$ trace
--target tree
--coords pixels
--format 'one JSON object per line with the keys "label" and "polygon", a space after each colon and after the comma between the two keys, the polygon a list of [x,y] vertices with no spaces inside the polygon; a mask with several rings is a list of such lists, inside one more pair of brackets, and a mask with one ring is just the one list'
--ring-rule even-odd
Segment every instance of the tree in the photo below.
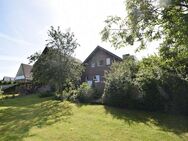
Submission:
{"label": "tree", "polygon": [[102,31],[102,39],[106,41],[110,41],[116,48],[127,45],[127,44],[132,45],[136,42],[140,42],[140,48],[137,49],[142,49],[146,47],[147,43],[148,42],[160,39],[164,40],[161,45],[161,55],[168,56],[173,56],[175,51],[176,52],[183,50],[188,50],[188,39],[187,41],[188,35],[188,0],[126,0],[126,4],[127,16],[125,17],[111,17],[113,16],[108,17],[106,21],[106,25]]}
{"label": "tree", "polygon": [[147,43],[158,40],[162,40],[160,46],[159,50],[159,54],[163,61],[167,63],[168,70],[179,75],[184,79],[188,80],[188,39],[188,1],[186,0],[127,0],[126,3],[127,17],[111,17],[113,16],[108,17],[106,21],[106,25],[102,31],[102,40],[111,42],[113,46],[117,48],[126,46],[127,45],[134,45],[135,42],[140,43],[140,45],[137,50],[148,48]]}
{"label": "tree", "polygon": [[[105,27],[101,32],[102,36],[102,40],[111,42],[114,47],[118,48],[123,47],[127,45],[133,45],[136,43],[140,43],[140,45],[137,49],[138,52],[141,49],[145,49],[148,47],[148,43],[153,41],[160,40],[159,53],[158,55],[150,56],[138,62],[138,71],[134,80],[135,84],[138,86],[140,94],[142,95],[142,105],[144,109],[152,110],[169,111],[174,111],[186,114],[188,113],[186,109],[188,105],[187,103],[188,99],[187,91],[188,87],[188,22],[188,0],[126,0],[127,17],[115,17],[111,16],[107,18]],[[120,82],[120,88],[124,88],[123,82]],[[118,95],[117,91],[114,91],[114,97]],[[117,72],[122,69],[118,68]],[[127,71],[126,67],[124,72]]]}
{"label": "tree", "polygon": [[64,87],[67,82],[74,82],[79,81],[82,70],[81,64],[76,58],[72,57],[74,51],[79,45],[74,37],[74,33],[67,32],[63,33],[60,29],[60,27],[59,26],[56,30],[54,27],[50,27],[52,28],[48,31],[48,37],[46,46],[46,50],[40,56],[38,52],[34,54],[29,57],[30,61],[35,61],[37,58],[37,60],[33,66],[32,73],[33,71],[33,80],[40,83],[45,84],[49,84],[55,86],[56,90],[60,93],[63,91]]}

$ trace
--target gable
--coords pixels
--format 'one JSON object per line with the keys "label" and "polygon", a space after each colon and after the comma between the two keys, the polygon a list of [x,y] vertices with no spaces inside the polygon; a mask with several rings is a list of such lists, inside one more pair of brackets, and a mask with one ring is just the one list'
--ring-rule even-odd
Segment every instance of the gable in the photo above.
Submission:
{"label": "gable", "polygon": [[99,46],[97,46],[93,51],[85,60],[83,63],[89,63],[93,61],[94,60],[100,60],[106,58],[111,58],[112,60],[121,61],[122,59],[118,56],[101,47]]}
{"label": "gable", "polygon": [[16,75],[15,80],[22,79],[24,79],[25,78],[22,66],[22,64],[21,64]]}
{"label": "gable", "polygon": [[32,77],[32,71],[31,73],[32,69],[32,66],[31,65],[23,64],[21,65],[23,65],[23,69],[24,75],[26,79],[31,79]]}
{"label": "gable", "polygon": [[31,65],[23,64],[21,64],[16,75],[15,80],[20,80],[27,79],[31,80],[32,78],[32,72],[31,74],[32,66]]}

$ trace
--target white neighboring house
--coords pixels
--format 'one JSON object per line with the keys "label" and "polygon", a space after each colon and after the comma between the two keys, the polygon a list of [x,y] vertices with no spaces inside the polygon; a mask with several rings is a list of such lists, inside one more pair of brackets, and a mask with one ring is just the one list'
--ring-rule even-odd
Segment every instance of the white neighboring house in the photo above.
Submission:
{"label": "white neighboring house", "polygon": [[19,68],[15,78],[15,81],[20,82],[28,82],[32,80],[32,74],[31,69],[32,71],[32,65],[24,64],[22,63]]}
{"label": "white neighboring house", "polygon": [[13,77],[4,76],[2,81],[9,82],[15,81],[13,80],[16,78]]}

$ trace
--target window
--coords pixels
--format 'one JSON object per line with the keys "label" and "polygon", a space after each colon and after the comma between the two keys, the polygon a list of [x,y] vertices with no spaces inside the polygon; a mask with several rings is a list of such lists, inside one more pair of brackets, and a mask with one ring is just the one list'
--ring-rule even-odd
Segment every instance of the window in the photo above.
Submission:
{"label": "window", "polygon": [[85,81],[88,81],[89,80],[87,75],[85,78]]}
{"label": "window", "polygon": [[99,66],[103,66],[104,65],[104,61],[102,60],[100,60],[97,65]]}
{"label": "window", "polygon": [[95,63],[93,61],[91,64],[91,67],[95,67]]}
{"label": "window", "polygon": [[100,75],[95,75],[93,78],[93,79],[96,83],[99,82],[100,82]]}
{"label": "window", "polygon": [[86,66],[88,66],[88,63],[83,64]]}
{"label": "window", "polygon": [[110,58],[106,58],[106,65],[110,65],[111,61],[110,63]]}

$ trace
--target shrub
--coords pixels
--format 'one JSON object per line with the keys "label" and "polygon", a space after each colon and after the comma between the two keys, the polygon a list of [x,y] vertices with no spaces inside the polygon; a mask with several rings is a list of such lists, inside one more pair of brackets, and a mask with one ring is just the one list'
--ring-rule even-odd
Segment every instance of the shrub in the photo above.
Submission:
{"label": "shrub", "polygon": [[160,65],[161,65],[161,61],[159,57],[155,56],[150,56],[150,57],[143,59],[139,64],[139,69],[136,75],[135,83],[139,88],[140,91],[142,95],[143,104],[141,108],[145,110],[154,111],[164,111],[165,107],[166,100],[164,95],[160,93],[159,87],[160,88],[162,88],[161,81],[164,72]]}
{"label": "shrub", "polygon": [[90,102],[94,99],[94,90],[91,86],[87,85],[89,84],[85,82],[83,83],[77,88],[73,85],[67,85],[62,92],[63,93],[56,93],[55,96],[56,94],[56,99],[61,100],[68,100],[74,102],[81,102],[85,103]]}
{"label": "shrub", "polygon": [[49,91],[45,91],[47,92],[40,92],[39,95],[40,98],[50,97],[54,96],[54,93]]}
{"label": "shrub", "polygon": [[188,114],[188,82],[184,79],[180,77],[182,75],[179,75],[172,70],[175,68],[170,68],[170,65],[165,62],[164,64],[160,57],[155,56],[151,56],[147,58],[142,60],[139,65],[139,70],[136,76],[135,83],[136,81],[137,86],[139,86],[139,89],[143,96],[143,102],[142,109],[146,110],[155,111],[159,111],[175,113]]}
{"label": "shrub", "polygon": [[95,88],[96,87],[92,87],[93,91],[93,99],[97,99],[95,100],[100,99],[101,99],[103,92],[103,90]]}
{"label": "shrub", "polygon": [[58,92],[57,94],[57,91],[55,95],[56,99],[61,100],[69,100],[69,99],[71,96],[71,90],[66,89],[64,90],[60,93]]}
{"label": "shrub", "polygon": [[77,99],[81,102],[91,102],[92,99],[93,101],[94,96],[93,98],[94,91],[91,86],[89,86],[85,81],[84,84],[83,82],[77,90]]}
{"label": "shrub", "polygon": [[137,71],[137,63],[134,59],[130,58],[128,59],[126,59],[119,63],[115,63],[111,66],[110,70],[105,76],[106,80],[105,81],[104,95],[103,93],[102,99],[103,103],[109,105],[121,107],[128,107],[132,108],[137,106],[139,95],[138,89],[134,83],[135,75]]}
{"label": "shrub", "polygon": [[168,101],[166,103],[166,109],[164,109],[168,112],[174,113],[187,114],[188,116],[188,82],[185,80],[175,75],[171,75],[165,75],[163,78],[163,85],[164,89],[168,94]]}

